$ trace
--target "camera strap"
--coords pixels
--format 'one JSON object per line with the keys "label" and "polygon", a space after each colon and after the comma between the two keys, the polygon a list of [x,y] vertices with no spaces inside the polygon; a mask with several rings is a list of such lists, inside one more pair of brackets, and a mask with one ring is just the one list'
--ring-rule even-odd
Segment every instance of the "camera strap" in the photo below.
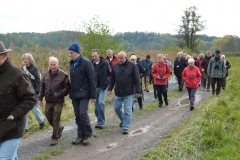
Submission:
{"label": "camera strap", "polygon": [[27,69],[26,66],[23,66],[23,68],[24,72],[28,75],[30,79],[34,80],[35,79],[35,75],[34,77]]}

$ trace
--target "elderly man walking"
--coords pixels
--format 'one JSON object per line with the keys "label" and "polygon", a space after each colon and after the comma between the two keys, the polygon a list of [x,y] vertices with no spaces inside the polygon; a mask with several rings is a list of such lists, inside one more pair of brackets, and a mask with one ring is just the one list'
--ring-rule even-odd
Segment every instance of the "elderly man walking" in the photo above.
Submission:
{"label": "elderly man walking", "polygon": [[[111,96],[112,89],[115,87],[114,92],[115,90],[114,103],[114,108],[116,113],[121,121],[120,125],[119,126],[123,128],[122,133],[124,134],[128,134],[128,130],[131,122],[132,114],[132,109],[133,99],[135,95],[137,99],[138,98],[140,97],[141,90],[140,86],[141,82],[140,80],[139,71],[137,65],[127,60],[125,52],[122,51],[118,53],[118,63],[114,65],[111,74],[110,84],[108,90],[108,96]],[[124,105],[124,112],[122,109],[122,102]]]}
{"label": "elderly man walking", "polygon": [[[225,78],[226,74],[226,68],[224,62],[224,60],[220,58],[220,52],[221,51],[217,50],[215,52],[215,57],[212,57],[210,60],[207,70],[207,74],[211,77],[212,93],[214,96],[216,91],[216,95],[219,95],[220,93],[221,88],[221,84],[222,78]],[[215,85],[217,82],[217,87],[215,91]]]}
{"label": "elderly man walking", "polygon": [[57,144],[58,144],[58,139],[62,136],[62,132],[64,128],[60,123],[60,119],[63,107],[64,99],[64,97],[68,95],[70,86],[70,81],[69,83],[68,75],[62,70],[58,68],[58,63],[59,65],[58,59],[55,57],[50,57],[49,60],[49,71],[46,72],[42,78],[41,89],[39,96],[39,105],[42,105],[42,101],[43,97],[45,97],[46,103],[45,110],[45,114],[48,120],[48,121],[53,128],[52,139],[50,145],[53,146]]}

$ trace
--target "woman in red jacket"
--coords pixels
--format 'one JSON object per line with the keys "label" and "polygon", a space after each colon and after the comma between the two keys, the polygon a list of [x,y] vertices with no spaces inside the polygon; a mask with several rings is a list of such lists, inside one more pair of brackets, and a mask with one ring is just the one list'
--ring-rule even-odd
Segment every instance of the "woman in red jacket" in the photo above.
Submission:
{"label": "woman in red jacket", "polygon": [[157,63],[153,65],[152,69],[152,73],[151,73],[154,79],[154,84],[156,87],[159,103],[159,107],[162,107],[163,102],[162,99],[162,94],[164,98],[165,105],[168,106],[167,94],[167,90],[166,88],[168,79],[170,75],[170,69],[168,65],[164,61],[164,56],[161,54],[159,54],[158,57],[158,61]]}
{"label": "woman in red jacket", "polygon": [[185,82],[185,85],[188,91],[189,98],[190,102],[190,110],[192,111],[194,109],[195,93],[198,87],[199,87],[198,84],[200,82],[201,78],[201,74],[199,70],[194,64],[194,59],[190,58],[188,61],[189,66],[185,68],[183,72],[182,73],[182,77]]}

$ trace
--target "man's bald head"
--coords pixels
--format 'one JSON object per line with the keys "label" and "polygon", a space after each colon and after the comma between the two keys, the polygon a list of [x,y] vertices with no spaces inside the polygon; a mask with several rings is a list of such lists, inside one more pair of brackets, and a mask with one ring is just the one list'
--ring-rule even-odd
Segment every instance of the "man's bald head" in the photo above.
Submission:
{"label": "man's bald head", "polygon": [[118,53],[118,63],[121,64],[125,63],[126,59],[126,53],[123,51],[122,51]]}

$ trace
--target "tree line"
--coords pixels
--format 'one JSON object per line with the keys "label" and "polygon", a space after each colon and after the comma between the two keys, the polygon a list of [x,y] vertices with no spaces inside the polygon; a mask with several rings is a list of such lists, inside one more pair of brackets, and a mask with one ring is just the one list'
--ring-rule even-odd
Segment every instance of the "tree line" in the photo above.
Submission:
{"label": "tree line", "polygon": [[[68,31],[54,31],[56,32],[40,33],[14,33],[0,34],[0,38],[6,45],[13,49],[17,52],[21,52],[23,48],[33,49],[39,47],[49,48],[56,49],[63,49],[68,47],[71,43],[76,42],[80,43],[79,36],[83,36],[86,34],[82,32]],[[163,47],[170,46],[178,46],[177,42],[178,35],[164,34],[157,33],[151,32],[152,33],[142,32],[126,32],[122,33],[117,33],[110,37],[121,42],[121,45],[124,46],[127,51],[138,50],[161,50],[165,48]],[[240,37],[232,35],[227,35],[223,37],[218,37],[212,36],[202,35],[198,47],[199,51],[203,51],[210,50],[214,51],[216,49],[226,52],[235,52],[240,51]]]}

